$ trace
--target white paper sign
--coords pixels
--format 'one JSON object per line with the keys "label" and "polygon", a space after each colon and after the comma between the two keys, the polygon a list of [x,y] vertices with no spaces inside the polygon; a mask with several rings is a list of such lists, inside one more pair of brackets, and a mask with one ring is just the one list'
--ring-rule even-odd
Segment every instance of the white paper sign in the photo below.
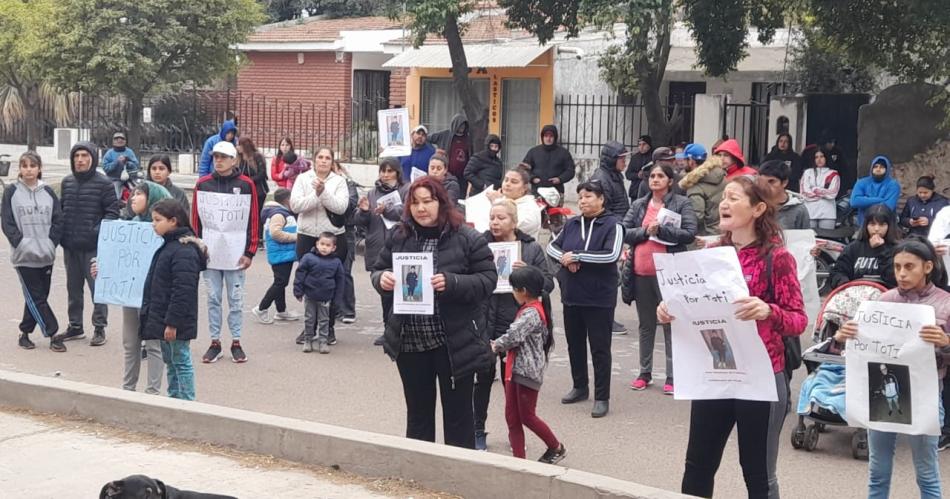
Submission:
{"label": "white paper sign", "polygon": [[934,346],[920,339],[919,332],[922,326],[936,324],[934,309],[928,305],[893,303],[870,301],[861,304],[855,319],[858,323],[858,336],[846,343],[846,411],[848,424],[883,431],[912,434],[940,435],[938,404],[939,393]]}
{"label": "white paper sign", "polygon": [[202,232],[201,237],[207,246],[209,255],[208,268],[218,270],[234,270],[239,268],[239,261],[245,250],[247,243],[247,227],[250,222],[251,198],[250,194],[229,194],[200,191],[197,193],[198,207],[198,213],[201,223]]}
{"label": "white paper sign", "polygon": [[776,385],[771,361],[765,346],[758,334],[755,321],[738,321],[734,317],[736,307],[732,303],[738,298],[748,296],[748,289],[735,249],[729,246],[671,254],[654,254],[660,290],[664,301],[675,319],[672,323],[673,362],[676,379],[674,398],[681,400],[720,399],[737,399],[767,401],[777,401]]}
{"label": "white paper sign", "polygon": [[409,138],[410,133],[409,124],[409,116],[407,108],[400,108],[396,109],[386,109],[378,111],[378,127],[379,145],[383,150],[380,157],[396,157],[407,156],[411,154],[412,147]]}
{"label": "white paper sign", "polygon": [[424,171],[418,168],[413,166],[411,170],[410,178],[410,182],[413,182],[419,178],[429,175]]}
{"label": "white paper sign", "polygon": [[490,214],[492,202],[486,195],[490,192],[494,192],[494,188],[490,187],[476,195],[467,198],[464,203],[465,209],[466,222],[472,224],[475,229],[479,232],[483,232],[489,230],[490,220]]}
{"label": "white paper sign", "polygon": [[494,294],[512,293],[512,288],[509,282],[509,278],[513,269],[513,263],[521,259],[520,254],[521,244],[517,241],[513,242],[502,242],[488,243],[493,255],[497,273],[497,282]]}
{"label": "white paper sign", "polygon": [[784,231],[787,251],[793,256],[796,262],[797,274],[804,301],[804,307],[809,319],[809,326],[813,326],[817,320],[821,305],[821,300],[817,284],[817,269],[814,257],[810,253],[816,244],[815,233],[810,229],[805,230],[788,230]]}
{"label": "white paper sign", "polygon": [[393,300],[393,313],[400,314],[434,315],[434,292],[431,282],[433,274],[433,259],[431,253],[393,253],[392,258],[393,268],[396,284]]}
{"label": "white paper sign", "polygon": [[[383,205],[387,210],[393,207],[402,206],[402,201],[400,196],[398,190],[394,190],[394,191],[381,197],[377,201],[377,205]],[[380,214],[380,216],[387,230],[399,223],[398,221],[393,221]]]}
{"label": "white paper sign", "polygon": [[[657,215],[657,223],[662,226],[669,226],[679,229],[681,226],[682,215],[665,208],[661,208]],[[651,236],[649,240],[668,246],[674,246],[678,243],[673,242],[669,242],[662,240],[656,236]]]}

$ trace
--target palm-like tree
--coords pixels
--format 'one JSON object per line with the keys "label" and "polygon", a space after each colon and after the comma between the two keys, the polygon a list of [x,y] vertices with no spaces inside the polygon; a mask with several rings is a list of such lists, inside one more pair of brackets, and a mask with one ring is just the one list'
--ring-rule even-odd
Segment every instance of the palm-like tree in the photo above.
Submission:
{"label": "palm-like tree", "polygon": [[0,83],[0,128],[9,130],[21,123],[26,123],[26,138],[28,149],[35,150],[42,137],[45,125],[51,122],[55,126],[65,126],[74,121],[78,107],[78,94],[61,92],[48,83],[27,82],[15,80],[11,82]]}

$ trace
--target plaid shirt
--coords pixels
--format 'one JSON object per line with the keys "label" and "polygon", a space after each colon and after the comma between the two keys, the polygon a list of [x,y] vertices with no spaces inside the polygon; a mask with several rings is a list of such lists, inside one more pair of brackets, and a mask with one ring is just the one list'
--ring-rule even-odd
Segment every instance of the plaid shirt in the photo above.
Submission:
{"label": "plaid shirt", "polygon": [[[442,347],[446,342],[445,334],[439,312],[437,299],[434,303],[434,315],[408,315],[403,327],[401,352],[415,353],[430,351]],[[438,239],[424,239],[422,243],[422,251],[433,254],[433,269],[437,269],[437,253]]]}

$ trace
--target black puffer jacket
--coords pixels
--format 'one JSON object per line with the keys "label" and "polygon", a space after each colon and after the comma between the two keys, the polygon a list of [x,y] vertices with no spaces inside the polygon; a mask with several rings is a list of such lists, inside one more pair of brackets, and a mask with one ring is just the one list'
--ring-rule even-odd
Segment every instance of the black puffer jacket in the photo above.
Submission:
{"label": "black puffer jacket", "polygon": [[[500,293],[491,295],[487,317],[487,327],[492,339],[496,339],[507,332],[508,328],[513,321],[520,306],[511,293]],[[527,265],[535,267],[542,271],[545,279],[544,291],[548,293],[552,292],[554,288],[554,278],[550,260],[546,256],[543,248],[530,236],[516,229],[516,240],[521,243],[521,260]],[[495,242],[490,231],[485,231],[484,236],[488,242]]]}
{"label": "black puffer jacket", "polygon": [[[119,217],[120,207],[112,182],[104,175],[96,171],[98,163],[98,152],[95,146],[88,142],[79,142],[73,146],[70,152],[70,162],[73,173],[63,178],[61,185],[61,205],[65,222],[61,244],[67,250],[85,251],[96,250],[100,226],[103,219],[115,219]],[[92,164],[89,170],[77,174],[72,157],[78,150],[86,150],[92,157]]]}
{"label": "black puffer jacket", "polygon": [[[379,199],[395,191],[397,187],[391,187],[377,180],[376,188],[367,194],[369,211],[356,210],[355,224],[365,228],[365,251],[364,258],[366,270],[371,272],[378,256],[384,246],[390,231],[386,227],[383,217],[396,223],[401,220],[404,208],[404,204],[389,208],[383,214],[377,215],[375,211]],[[398,187],[400,200],[404,203],[407,197],[409,184],[404,184]]]}
{"label": "black puffer jacket", "polygon": [[493,186],[496,190],[500,189],[504,172],[504,167],[498,155],[489,149],[490,144],[495,143],[501,146],[501,140],[497,135],[489,134],[485,141],[485,149],[472,156],[467,165],[464,172],[465,179],[469,182],[472,187],[470,195],[474,195],[480,193],[489,186]]}
{"label": "black puffer jacket", "polygon": [[604,189],[605,205],[606,210],[621,219],[625,216],[629,208],[629,199],[624,184],[623,175],[615,169],[616,159],[613,160],[613,164],[605,164],[603,159],[601,159],[601,165],[591,174],[590,181],[600,181]]}
{"label": "black puffer jacket", "polygon": [[[538,187],[555,187],[560,193],[564,193],[564,185],[575,177],[575,163],[571,154],[567,149],[558,144],[559,135],[555,125],[545,125],[540,134],[543,142],[543,135],[547,132],[553,132],[555,139],[554,143],[549,146],[542,144],[535,146],[528,151],[523,161],[531,167],[531,175],[532,189],[536,195]],[[548,179],[558,177],[560,181],[557,185],[552,184]]]}
{"label": "black puffer jacket", "polygon": [[[441,234],[437,249],[437,267],[433,272],[444,274],[446,279],[446,290],[436,295],[453,375],[462,376],[488,368],[494,360],[489,343],[489,335],[486,325],[487,308],[497,280],[497,274],[492,254],[483,235],[464,225],[457,230],[446,229]],[[372,281],[378,292],[389,300],[393,292],[381,290],[380,281],[383,272],[392,270],[392,254],[398,252],[420,252],[423,243],[414,224],[402,224],[393,229],[392,237],[387,241],[374,266]],[[405,316],[393,313],[386,325],[384,350],[394,361],[401,351],[403,321]]]}
{"label": "black puffer jacket", "polygon": [[163,340],[166,325],[177,327],[177,340],[193,340],[197,338],[198,304],[198,289],[200,273],[206,268],[207,250],[203,242],[195,236],[189,228],[180,228],[164,235],[165,242],[153,258],[145,285],[142,305],[140,309],[140,338],[147,340]]}

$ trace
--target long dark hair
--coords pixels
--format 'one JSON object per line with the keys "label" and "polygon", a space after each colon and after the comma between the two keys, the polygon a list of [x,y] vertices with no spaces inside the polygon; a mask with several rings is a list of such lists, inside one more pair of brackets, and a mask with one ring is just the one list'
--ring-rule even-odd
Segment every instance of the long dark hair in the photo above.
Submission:
{"label": "long dark hair", "polygon": [[170,157],[166,154],[158,154],[150,157],[146,167],[146,179],[152,182],[151,171],[151,166],[156,163],[160,163],[164,165],[168,170],[171,175],[172,170]]}
{"label": "long dark hair", "polygon": [[932,271],[926,275],[926,283],[932,283],[939,288],[947,288],[948,280],[947,270],[944,266],[942,260],[938,255],[933,245],[924,237],[917,235],[912,235],[899,243],[894,250],[893,255],[895,256],[901,253],[907,253],[915,256],[919,258],[923,261],[930,261],[933,265]]}
{"label": "long dark hair", "polygon": [[280,148],[280,143],[287,142],[290,148],[289,151],[294,151],[295,149],[293,141],[290,136],[285,136],[287,137],[282,138],[277,147],[277,152],[276,156],[279,158],[283,158],[283,153]]}
{"label": "long dark hair", "polygon": [[[782,230],[776,218],[776,211],[774,206],[766,201],[767,196],[763,189],[751,176],[741,175],[733,179],[728,183],[739,185],[753,207],[762,202],[766,207],[765,212],[754,221],[754,230],[756,238],[752,245],[759,247],[761,255],[783,244],[784,238]],[[723,245],[733,245],[731,231],[724,231],[721,240]]]}
{"label": "long dark hair", "polygon": [[151,207],[151,211],[158,214],[167,219],[175,218],[179,227],[191,229],[190,220],[188,215],[183,205],[177,200],[173,198],[167,198],[157,202]]}
{"label": "long dark hair", "polygon": [[404,183],[403,175],[403,171],[401,165],[397,159],[391,157],[387,157],[382,159],[379,166],[379,173],[382,173],[387,168],[392,170],[396,172],[397,178],[397,186],[402,186]]}
{"label": "long dark hair", "polygon": [[424,176],[419,178],[410,185],[404,207],[404,211],[403,218],[406,223],[415,225],[411,212],[411,208],[416,195],[417,189],[423,188],[429,191],[432,196],[437,199],[439,203],[438,222],[438,227],[443,228],[447,225],[453,230],[457,230],[464,222],[464,218],[451,201],[447,192],[442,183],[429,176]]}
{"label": "long dark hair", "polygon": [[546,358],[554,346],[553,323],[550,297],[544,290],[545,281],[543,273],[538,269],[532,266],[526,266],[515,269],[509,276],[509,283],[514,289],[523,290],[531,297],[541,299],[545,317],[545,325],[548,333],[544,336],[543,346]]}
{"label": "long dark hair", "polygon": [[[250,174],[252,170],[255,173],[259,171],[263,164],[263,159],[258,163],[258,156],[260,156],[257,150],[256,146],[251,138],[247,136],[243,136],[239,139],[238,144],[241,149],[240,157],[241,163],[245,164],[247,170],[243,173]],[[250,156],[253,160],[246,163],[244,158]]]}
{"label": "long dark hair", "polygon": [[872,222],[880,224],[887,224],[888,228],[884,238],[886,245],[895,245],[901,240],[901,233],[897,226],[894,214],[886,205],[882,204],[872,205],[865,213],[863,224],[858,234],[857,239],[863,241],[868,241],[870,237],[868,230],[868,225]]}

